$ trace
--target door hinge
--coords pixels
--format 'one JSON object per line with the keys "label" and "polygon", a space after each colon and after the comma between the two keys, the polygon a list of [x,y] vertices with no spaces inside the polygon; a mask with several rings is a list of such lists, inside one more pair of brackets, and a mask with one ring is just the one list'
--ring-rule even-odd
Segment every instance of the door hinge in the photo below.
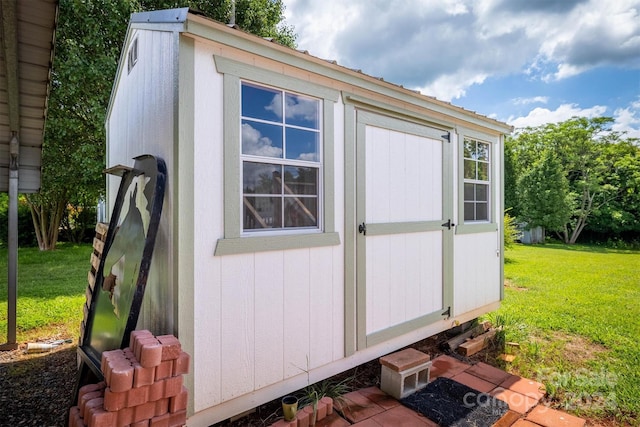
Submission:
{"label": "door hinge", "polygon": [[364,222],[361,224],[359,224],[358,229],[359,233],[361,233],[366,236],[366,224]]}
{"label": "door hinge", "polygon": [[449,230],[456,225],[454,223],[453,224],[451,220],[452,219],[447,219],[449,220],[441,225],[443,227],[447,227]]}
{"label": "door hinge", "polygon": [[445,318],[449,318],[451,315],[451,307],[449,306],[446,311],[445,311],[440,315],[447,317]]}
{"label": "door hinge", "polygon": [[441,135],[442,139],[443,139],[450,143],[451,142],[450,133],[451,132],[447,132],[446,134]]}

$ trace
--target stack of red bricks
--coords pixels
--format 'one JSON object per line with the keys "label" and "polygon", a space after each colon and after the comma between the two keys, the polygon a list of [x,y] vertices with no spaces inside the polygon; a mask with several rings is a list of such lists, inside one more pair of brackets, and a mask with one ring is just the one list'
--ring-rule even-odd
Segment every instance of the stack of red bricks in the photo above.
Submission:
{"label": "stack of red bricks", "polygon": [[183,385],[183,375],[189,373],[190,355],[182,351],[180,341],[173,335],[154,336],[147,330],[131,332],[130,346],[122,350],[105,351],[102,355],[101,368],[105,381],[97,384],[90,384],[79,388],[78,405],[70,408],[69,427],[170,427],[186,425],[186,411],[188,399],[188,391]]}

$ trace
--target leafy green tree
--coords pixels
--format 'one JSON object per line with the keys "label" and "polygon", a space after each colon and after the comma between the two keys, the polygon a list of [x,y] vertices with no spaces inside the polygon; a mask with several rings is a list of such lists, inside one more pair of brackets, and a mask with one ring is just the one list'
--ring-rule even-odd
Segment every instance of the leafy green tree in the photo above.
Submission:
{"label": "leafy green tree", "polygon": [[104,191],[104,180],[102,173],[104,166],[105,133],[104,128],[105,113],[130,10],[128,3],[117,0],[96,0],[92,1],[62,0],[59,4],[59,18],[56,33],[55,55],[42,158],[42,187],[40,192],[26,197],[30,206],[38,243],[41,250],[50,250],[55,248],[61,223],[71,204],[75,210],[95,204]]}
{"label": "leafy green tree", "polygon": [[243,30],[262,37],[271,38],[281,44],[294,48],[296,37],[293,27],[284,24],[284,13],[285,7],[282,0],[235,0],[235,9],[232,0],[131,0],[133,12],[134,11],[175,8],[180,7],[188,7],[201,12],[206,16],[225,23],[233,22]]}
{"label": "leafy green tree", "polygon": [[[40,192],[27,197],[40,250],[54,249],[63,223],[69,230],[82,222],[76,216],[95,204],[104,194],[104,179],[102,172],[105,166],[105,115],[130,14],[137,11],[182,7],[190,7],[202,11],[205,15],[227,23],[232,13],[232,0],[189,1],[149,0],[60,0],[51,89],[48,106],[48,115],[43,146],[42,188]],[[235,6],[235,22],[242,29],[264,37],[270,37],[287,46],[295,47],[295,35],[292,28],[282,24],[284,7],[282,0],[237,0]]]}
{"label": "leafy green tree", "polygon": [[624,140],[606,145],[605,157],[613,160],[611,168],[606,176],[606,183],[617,190],[617,196],[605,205],[599,206],[594,210],[588,227],[591,231],[604,235],[621,235],[626,234],[634,236],[640,236],[640,147],[637,140]]}
{"label": "leafy green tree", "polygon": [[574,244],[595,215],[600,215],[616,221],[625,216],[630,226],[635,227],[631,212],[610,209],[622,200],[633,201],[638,191],[638,181],[634,178],[636,174],[637,147],[632,140],[625,139],[624,135],[610,130],[611,118],[601,117],[597,118],[573,118],[566,121],[522,130],[506,145],[514,164],[512,176],[507,175],[507,179],[516,179],[516,201],[519,217],[529,220],[532,226],[539,225],[556,232],[565,243]]}
{"label": "leafy green tree", "polygon": [[559,232],[563,231],[571,216],[572,208],[572,195],[569,190],[569,184],[559,160],[550,150],[545,150],[539,159],[534,161],[533,165],[523,173],[518,182],[521,218],[532,228],[541,227],[547,230]]}

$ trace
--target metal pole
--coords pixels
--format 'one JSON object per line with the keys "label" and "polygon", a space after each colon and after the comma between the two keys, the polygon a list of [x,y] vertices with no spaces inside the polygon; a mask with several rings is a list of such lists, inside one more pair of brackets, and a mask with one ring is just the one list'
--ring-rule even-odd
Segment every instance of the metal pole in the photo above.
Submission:
{"label": "metal pole", "polygon": [[9,185],[8,227],[8,304],[7,343],[1,347],[3,350],[12,349],[17,349],[18,345],[16,341],[17,313],[17,288],[18,222],[18,168],[19,142],[17,137],[14,133],[9,146],[10,158]]}
{"label": "metal pole", "polygon": [[231,11],[228,25],[232,27],[235,26],[236,22],[235,23],[236,17],[236,4],[235,0],[231,0]]}

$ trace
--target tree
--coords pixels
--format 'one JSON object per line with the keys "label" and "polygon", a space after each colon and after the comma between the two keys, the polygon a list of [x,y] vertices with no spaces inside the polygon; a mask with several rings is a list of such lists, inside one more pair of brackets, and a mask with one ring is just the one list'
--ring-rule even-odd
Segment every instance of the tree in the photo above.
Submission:
{"label": "tree", "polygon": [[640,236],[640,147],[637,141],[631,140],[625,140],[607,145],[604,157],[613,159],[613,165],[607,174],[606,183],[617,190],[617,196],[607,204],[594,209],[588,228],[592,232],[605,235],[619,235]]}
{"label": "tree", "polygon": [[43,250],[54,249],[57,241],[60,224],[70,204],[78,207],[95,205],[104,191],[104,180],[103,176],[105,139],[104,122],[107,103],[130,10],[126,2],[115,0],[97,0],[93,1],[63,0],[59,3],[59,18],[56,33],[55,55],[42,158],[42,187],[40,192],[27,197],[31,211],[39,247]]}
{"label": "tree", "polygon": [[[262,37],[271,38],[283,45],[295,48],[295,41],[296,37],[293,27],[283,24],[285,7],[282,0],[225,0],[132,0],[132,11],[150,10],[183,7],[188,7],[201,12],[206,16],[225,23],[233,22],[243,30]],[[233,4],[235,2],[235,14]]]}
{"label": "tree", "polygon": [[520,216],[551,230],[555,230],[565,243],[574,244],[595,213],[607,211],[610,206],[622,197],[623,193],[634,194],[638,191],[637,183],[626,189],[621,180],[613,175],[617,170],[625,176],[634,174],[631,154],[635,150],[630,150],[627,157],[615,155],[622,146],[634,146],[632,141],[626,140],[622,134],[611,131],[607,126],[614,120],[605,117],[595,118],[573,118],[561,123],[549,124],[520,131],[506,147],[512,151],[514,174],[517,181],[516,202]]}
{"label": "tree", "polygon": [[540,227],[549,231],[559,232],[564,230],[565,225],[569,222],[572,209],[571,203],[572,195],[569,190],[569,184],[559,160],[551,150],[545,150],[539,159],[534,162],[529,169],[525,171],[518,181],[518,187],[520,191],[520,207],[521,217],[531,228]]}
{"label": "tree", "polygon": [[[41,191],[27,196],[40,250],[55,249],[61,222],[87,207],[95,206],[104,193],[104,179],[102,172],[105,166],[105,116],[121,50],[131,12],[188,6],[200,10],[212,18],[227,23],[233,6],[231,0],[206,1],[134,0],[60,0],[51,90],[48,105],[48,114],[43,145]],[[236,23],[245,30],[264,37],[270,37],[287,46],[294,47],[295,39],[293,28],[282,24],[284,6],[281,0],[236,0]]]}

